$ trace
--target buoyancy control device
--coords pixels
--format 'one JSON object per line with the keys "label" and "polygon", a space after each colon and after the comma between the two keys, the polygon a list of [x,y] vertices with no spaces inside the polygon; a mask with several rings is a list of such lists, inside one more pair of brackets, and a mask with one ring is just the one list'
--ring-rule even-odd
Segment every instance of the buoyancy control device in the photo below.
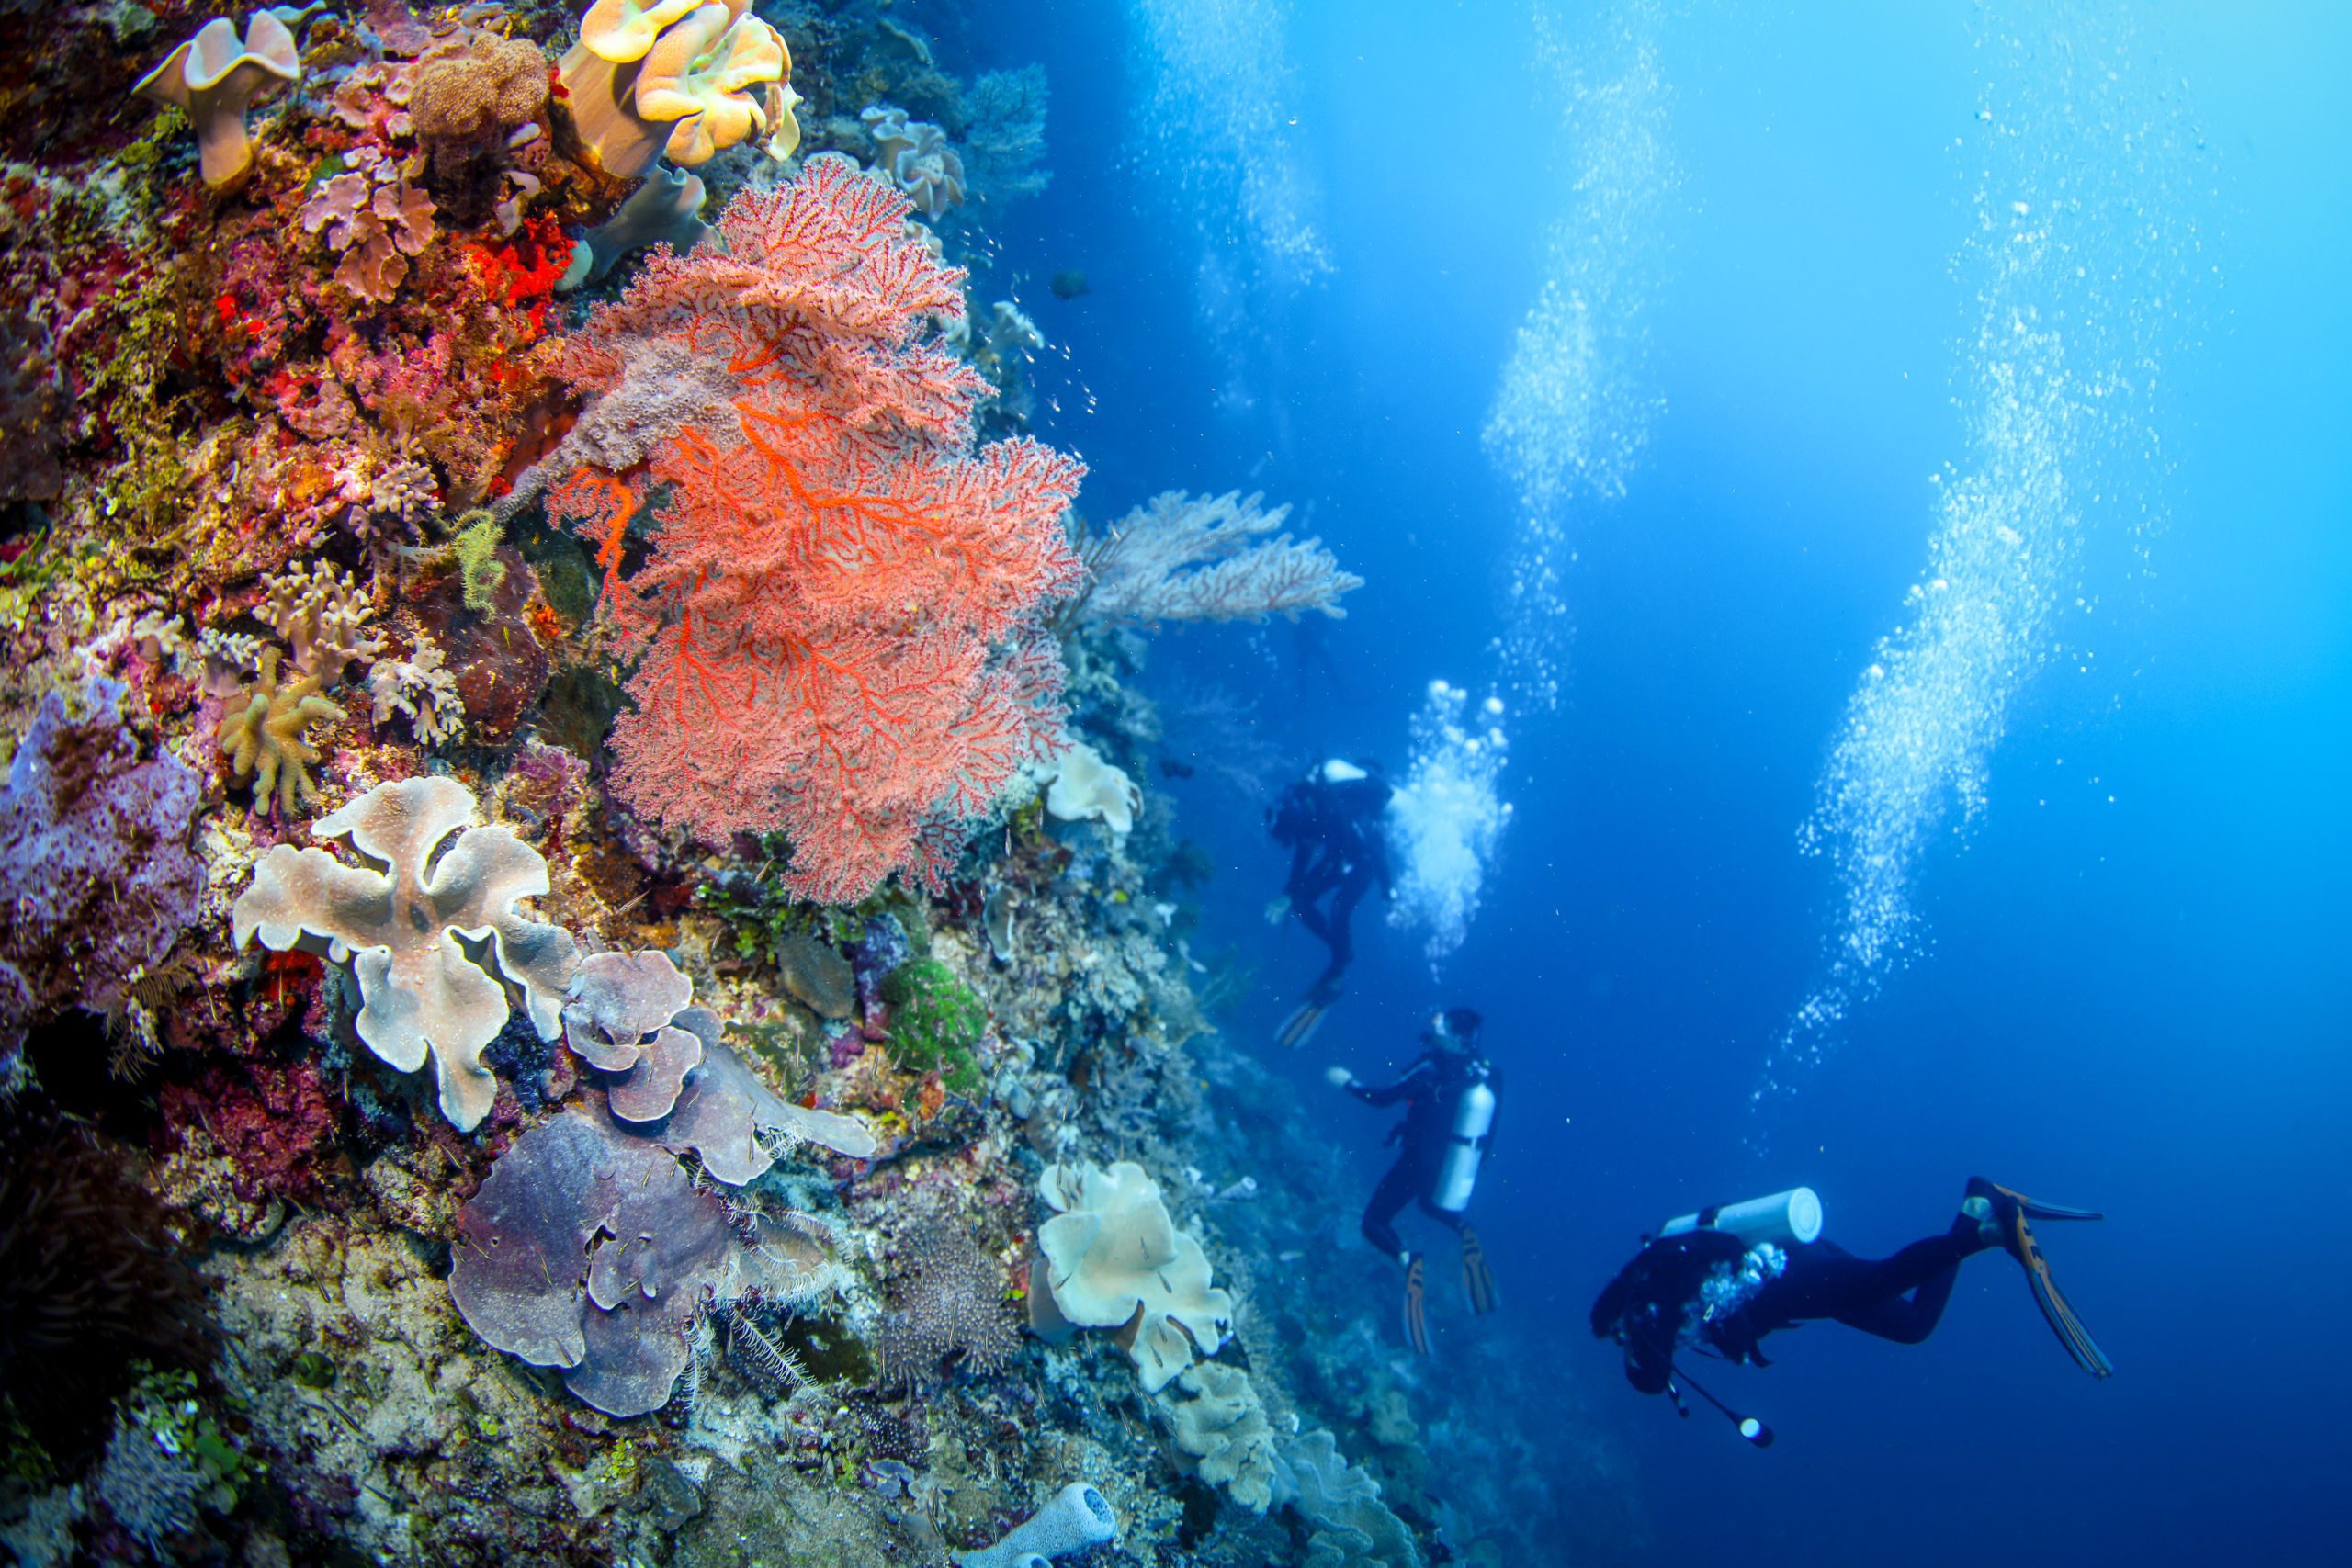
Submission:
{"label": "buoyancy control device", "polygon": [[1459,1097],[1444,1157],[1430,1199],[1435,1207],[1450,1214],[1464,1212],[1472,1197],[1494,1122],[1498,1101],[1484,1064],[1471,1067],[1471,1079]]}
{"label": "buoyancy control device", "polygon": [[1662,1239],[1707,1228],[1733,1235],[1750,1249],[1768,1244],[1778,1246],[1811,1243],[1820,1235],[1823,1226],[1822,1202],[1808,1186],[1737,1203],[1712,1207],[1668,1221],[1657,1233]]}

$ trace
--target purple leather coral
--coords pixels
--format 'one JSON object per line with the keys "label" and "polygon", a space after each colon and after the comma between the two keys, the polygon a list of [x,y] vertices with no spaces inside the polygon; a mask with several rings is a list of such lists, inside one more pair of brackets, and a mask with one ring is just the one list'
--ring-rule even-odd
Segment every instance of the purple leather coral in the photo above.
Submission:
{"label": "purple leather coral", "polygon": [[825,1249],[809,1231],[758,1214],[737,1215],[696,1184],[662,1144],[631,1135],[600,1114],[576,1107],[525,1135],[498,1160],[479,1191],[461,1212],[450,1289],[458,1312],[483,1340],[535,1365],[561,1369],[571,1392],[595,1408],[618,1417],[643,1414],[665,1405],[690,1358],[692,1335],[702,1314],[741,1303],[795,1303],[828,1288],[835,1276]]}
{"label": "purple leather coral", "polygon": [[714,1196],[697,1190],[673,1156],[658,1144],[632,1139],[593,1112],[574,1109],[525,1135],[497,1161],[477,1195],[464,1206],[449,1288],[461,1315],[485,1341],[532,1364],[563,1369],[567,1384],[582,1400],[612,1416],[635,1416],[664,1405],[689,1358],[688,1330],[724,1282],[736,1244],[726,1210]]}
{"label": "purple leather coral", "polygon": [[45,697],[0,786],[0,1080],[21,1045],[27,1026],[44,1013],[75,1004],[96,1010],[118,1010],[146,970],[162,961],[194,917],[203,872],[187,841],[201,794],[198,774],[168,754],[143,762],[117,706],[125,688],[111,681],[93,680],[71,698],[55,692]]}
{"label": "purple leather coral", "polygon": [[580,962],[562,1016],[566,1041],[575,1053],[601,1071],[622,1075],[609,1089],[609,1105],[615,1116],[632,1122],[652,1122],[670,1113],[686,1073],[703,1059],[705,1040],[718,1041],[718,1020],[707,1010],[690,1007],[694,985],[663,952],[595,953]]}
{"label": "purple leather coral", "polygon": [[[471,1131],[492,1109],[497,1084],[481,1056],[509,1019],[510,1004],[502,977],[520,989],[527,1013],[542,1040],[555,1039],[566,991],[580,959],[571,933],[518,912],[517,902],[549,891],[545,860],[503,826],[474,826],[475,797],[453,779],[427,776],[381,784],[312,825],[314,837],[345,840],[361,864],[348,863],[325,849],[276,846],[256,864],[254,882],[233,906],[233,936],[239,949],[257,935],[265,947],[282,952],[308,940],[336,963],[352,963],[365,1004],[356,1021],[358,1035],[379,1057],[402,1071],[416,1072],[430,1055],[437,1070],[441,1110],[458,1131]],[[485,946],[471,957],[458,939]]]}

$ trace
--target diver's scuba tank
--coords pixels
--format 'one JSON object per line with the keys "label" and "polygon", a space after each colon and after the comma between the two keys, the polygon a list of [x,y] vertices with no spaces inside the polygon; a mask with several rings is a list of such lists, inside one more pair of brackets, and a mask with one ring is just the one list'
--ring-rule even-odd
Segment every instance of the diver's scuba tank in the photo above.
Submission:
{"label": "diver's scuba tank", "polygon": [[1482,1062],[1472,1068],[1473,1077],[1459,1098],[1444,1159],[1430,1196],[1433,1206],[1446,1213],[1458,1214],[1465,1210],[1473,1193],[1498,1105],[1497,1096],[1487,1081],[1487,1069]]}
{"label": "diver's scuba tank", "polygon": [[1661,1239],[1706,1228],[1735,1235],[1749,1249],[1766,1244],[1780,1246],[1811,1243],[1820,1235],[1824,1224],[1821,1201],[1810,1187],[1799,1188],[1743,1202],[1709,1208],[1668,1221],[1657,1233]]}

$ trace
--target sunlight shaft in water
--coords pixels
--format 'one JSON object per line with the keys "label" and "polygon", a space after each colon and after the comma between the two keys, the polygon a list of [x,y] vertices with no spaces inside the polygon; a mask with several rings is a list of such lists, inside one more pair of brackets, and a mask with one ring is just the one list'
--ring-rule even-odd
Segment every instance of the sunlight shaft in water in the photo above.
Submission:
{"label": "sunlight shaft in water", "polygon": [[1986,85],[1967,151],[1978,160],[1974,225],[1957,272],[1977,288],[1974,332],[1964,341],[1958,397],[1968,412],[1969,466],[1941,474],[1927,567],[1906,593],[1904,622],[1880,641],[1845,711],[1800,845],[1837,867],[1840,894],[1824,975],[1774,1043],[1757,1101],[1792,1091],[1793,1075],[1823,1058],[1849,1012],[1920,946],[1916,877],[1933,842],[1963,836],[1986,808],[1991,762],[2028,681],[2062,649],[2061,601],[2091,602],[2079,584],[2086,522],[2121,511],[2129,526],[2146,528],[2151,510],[2143,494],[2163,478],[2145,413],[2165,343],[2180,335],[2185,286],[2201,248],[2196,225],[2180,212],[2175,165],[2192,141],[2175,94],[2152,89],[2125,31],[2085,17],[2075,26],[1985,24]]}
{"label": "sunlight shaft in water", "polygon": [[1648,377],[1646,317],[1656,273],[1661,215],[1678,176],[1666,141],[1669,96],[1658,66],[1659,7],[1635,2],[1617,14],[1598,51],[1570,40],[1550,6],[1535,12],[1538,66],[1560,108],[1566,197],[1546,235],[1543,281],[1518,333],[1482,434],[1488,455],[1513,491],[1518,512],[1517,537],[1510,557],[1509,605],[1498,646],[1505,679],[1521,698],[1547,710],[1557,705],[1568,625],[1563,575],[1573,558],[1572,515],[1578,503],[1618,498],[1665,403]]}

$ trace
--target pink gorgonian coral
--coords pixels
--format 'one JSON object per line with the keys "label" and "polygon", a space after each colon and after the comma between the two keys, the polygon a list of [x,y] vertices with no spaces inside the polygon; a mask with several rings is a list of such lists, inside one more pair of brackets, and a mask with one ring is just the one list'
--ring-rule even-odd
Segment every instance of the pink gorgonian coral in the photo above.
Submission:
{"label": "pink gorgonian coral", "polygon": [[[969,828],[1019,768],[1058,749],[1061,667],[1035,617],[1079,578],[1061,520],[1083,471],[1079,462],[1024,437],[975,448],[971,416],[988,384],[935,341],[930,323],[962,312],[961,274],[938,262],[908,226],[909,198],[828,154],[778,191],[738,195],[719,221],[725,243],[684,257],[657,253],[618,302],[601,307],[567,351],[568,376],[594,395],[569,451],[582,466],[549,508],[596,541],[623,646],[643,657],[629,688],[638,707],[616,727],[614,790],[646,814],[718,842],[741,830],[784,830],[794,840],[790,891],[826,902],[854,902],[895,870],[939,885]],[[638,565],[625,536],[650,502],[651,546]],[[688,395],[663,368],[688,358],[705,367]]]}

